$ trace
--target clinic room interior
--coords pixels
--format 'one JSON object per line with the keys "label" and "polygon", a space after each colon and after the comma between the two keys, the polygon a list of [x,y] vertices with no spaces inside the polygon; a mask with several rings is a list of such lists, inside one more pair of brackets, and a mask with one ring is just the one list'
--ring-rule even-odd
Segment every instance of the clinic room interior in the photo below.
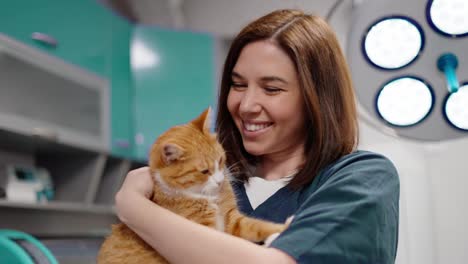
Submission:
{"label": "clinic room interior", "polygon": [[[468,262],[468,198],[468,165],[466,152],[468,145],[468,2],[464,0],[200,0],[48,0],[40,1],[14,0],[0,3],[0,263],[94,263],[102,243],[111,230],[111,225],[119,222],[115,206],[115,196],[129,171],[146,166],[153,141],[170,127],[190,121],[209,107],[216,113],[218,93],[225,59],[234,37],[250,21],[277,9],[299,9],[322,17],[334,29],[350,69],[356,101],[359,130],[359,149],[377,152],[386,156],[397,167],[400,183],[398,246],[395,264],[460,264]],[[32,262],[34,253],[42,256],[42,262]]]}

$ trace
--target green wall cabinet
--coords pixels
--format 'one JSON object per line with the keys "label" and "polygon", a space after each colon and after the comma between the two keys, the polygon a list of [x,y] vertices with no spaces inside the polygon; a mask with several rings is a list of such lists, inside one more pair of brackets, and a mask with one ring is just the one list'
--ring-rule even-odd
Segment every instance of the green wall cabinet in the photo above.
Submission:
{"label": "green wall cabinet", "polygon": [[[32,46],[36,47],[74,64],[85,68],[99,75],[107,77],[109,72],[108,68],[110,56],[108,49],[111,39],[110,32],[112,12],[94,0],[65,1],[61,0],[44,0],[40,1],[20,0],[4,2],[0,9],[0,32]],[[31,36],[36,32],[44,34],[56,40],[57,44],[55,47],[36,40]]]}
{"label": "green wall cabinet", "polygon": [[[144,165],[150,147],[158,135],[170,127],[193,119],[209,106],[214,106],[215,91],[213,38],[207,34],[177,31],[134,25],[114,14],[95,0],[16,0],[6,1],[0,7],[0,32],[4,43],[14,43],[15,50],[23,50],[18,57],[34,66],[35,79],[21,73],[31,65],[25,63],[17,71],[8,56],[0,55],[4,68],[15,72],[14,76],[19,89],[12,88],[8,78],[3,78],[8,88],[0,98],[7,100],[14,98],[8,91],[22,92],[18,98],[32,91],[43,91],[36,88],[57,88],[65,96],[57,99],[50,92],[40,94],[49,100],[48,105],[54,107],[51,112],[63,116],[62,111],[72,109],[71,105],[78,103],[88,104],[96,99],[94,95],[83,97],[75,96],[74,78],[67,75],[80,76],[85,75],[91,79],[96,79],[106,90],[101,108],[110,110],[99,120],[94,113],[86,115],[111,131],[102,132],[105,136],[87,145],[80,141],[66,140],[30,134],[16,128],[12,118],[5,119],[0,130],[0,169],[12,164],[28,168],[37,166],[48,170],[54,183],[55,197],[46,204],[23,203],[0,198],[0,220],[0,226],[24,231],[38,236],[87,236],[108,235],[110,224],[116,221],[113,205],[115,194],[128,171]],[[55,47],[31,39],[33,32],[39,32],[54,38],[58,43]],[[70,77],[71,82],[48,85],[51,79],[49,75],[51,67],[57,76]],[[76,116],[86,116],[84,111],[75,110],[70,117],[59,120],[72,121],[70,132],[77,130]],[[37,96],[30,96],[31,104],[42,112],[44,104],[39,102]],[[15,98],[11,100],[12,116],[18,112]],[[111,141],[100,148],[96,148],[97,143]],[[42,119],[30,117],[36,121]],[[61,225],[50,225],[56,222]]]}
{"label": "green wall cabinet", "polygon": [[213,106],[215,95],[214,59],[213,52],[214,41],[212,36],[200,33],[169,30],[135,25],[131,45],[132,72],[134,81],[135,128],[135,157],[140,160],[147,160],[149,150],[156,137],[172,126],[185,123],[193,119],[209,106]]}
{"label": "green wall cabinet", "polygon": [[[1,5],[0,12],[0,33],[5,34],[28,45],[62,59],[67,62],[88,70],[108,80],[110,85],[110,153],[117,156],[142,161],[146,161],[149,148],[159,134],[174,125],[184,123],[192,119],[209,106],[214,106],[215,93],[214,60],[213,51],[214,41],[212,36],[202,33],[178,31],[132,24],[95,0],[64,1],[60,0],[45,0],[41,1],[15,0]],[[53,38],[58,42],[56,46],[45,44],[32,38],[34,32],[39,32]],[[143,55],[143,66],[138,64],[138,57]],[[151,53],[150,57],[145,57],[145,52]]]}
{"label": "green wall cabinet", "polygon": [[[28,45],[92,72],[108,80],[110,85],[111,119],[110,152],[118,156],[133,157],[133,98],[129,54],[129,45],[133,25],[123,18],[115,14],[96,0],[82,0],[74,1],[52,0],[35,1],[25,0],[16,0],[3,3],[0,9],[0,33],[5,34]],[[55,39],[57,43],[56,47],[36,40],[32,36],[34,32],[39,32]]]}

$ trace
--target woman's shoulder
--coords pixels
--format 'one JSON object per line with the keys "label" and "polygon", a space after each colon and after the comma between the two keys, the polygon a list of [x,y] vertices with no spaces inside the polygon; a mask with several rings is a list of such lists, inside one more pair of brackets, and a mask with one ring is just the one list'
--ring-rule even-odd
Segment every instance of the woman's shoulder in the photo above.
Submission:
{"label": "woman's shoulder", "polygon": [[399,179],[397,170],[391,160],[381,154],[369,151],[362,150],[358,150],[340,158],[327,166],[322,170],[309,187],[311,189],[315,189],[325,184],[341,182],[355,181],[378,184],[385,182],[391,182],[399,184]]}
{"label": "woman's shoulder", "polygon": [[[290,226],[278,239],[273,242],[272,246],[281,249],[297,259],[307,260],[311,262],[321,260],[328,263],[393,263],[397,248],[399,209],[399,184],[397,172],[391,161],[383,155],[367,151],[356,151],[337,160],[322,170],[309,187],[300,196],[298,209],[294,212],[294,219]],[[293,241],[305,241],[303,237],[307,237],[307,243],[296,243]]]}
{"label": "woman's shoulder", "polygon": [[358,150],[351,153],[340,158],[328,166],[323,170],[321,174],[334,174],[341,171],[350,172],[361,172],[372,171],[376,170],[380,173],[391,174],[397,176],[397,171],[394,165],[390,159],[381,154],[369,151],[362,150]]}
{"label": "woman's shoulder", "polygon": [[349,168],[349,166],[369,166],[379,168],[384,167],[390,172],[396,172],[396,169],[394,165],[391,160],[382,154],[370,151],[362,150],[357,150],[342,157],[332,164],[331,163],[331,168],[335,169]]}

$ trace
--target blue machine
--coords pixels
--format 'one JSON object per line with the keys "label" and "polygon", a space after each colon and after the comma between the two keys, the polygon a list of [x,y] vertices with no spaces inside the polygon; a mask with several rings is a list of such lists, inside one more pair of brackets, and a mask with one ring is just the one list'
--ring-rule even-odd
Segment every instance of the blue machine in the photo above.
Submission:
{"label": "blue machine", "polygon": [[0,230],[0,263],[17,264],[59,264],[52,254],[40,241],[28,234],[19,231],[11,230]]}

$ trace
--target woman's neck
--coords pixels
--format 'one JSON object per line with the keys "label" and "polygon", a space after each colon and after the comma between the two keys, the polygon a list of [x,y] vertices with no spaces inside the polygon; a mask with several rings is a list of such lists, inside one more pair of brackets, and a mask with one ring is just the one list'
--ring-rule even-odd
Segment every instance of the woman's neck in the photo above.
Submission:
{"label": "woman's neck", "polygon": [[296,172],[303,165],[305,161],[304,151],[302,148],[292,152],[271,154],[260,157],[256,167],[256,175],[266,180],[275,180],[290,176]]}

